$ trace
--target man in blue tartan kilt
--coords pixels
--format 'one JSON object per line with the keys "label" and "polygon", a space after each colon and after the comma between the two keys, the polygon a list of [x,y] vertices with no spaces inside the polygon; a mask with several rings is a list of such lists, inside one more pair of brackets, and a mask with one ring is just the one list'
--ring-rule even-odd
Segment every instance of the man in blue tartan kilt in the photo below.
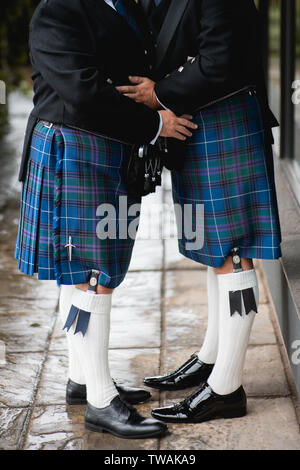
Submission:
{"label": "man in blue tartan kilt", "polygon": [[[87,404],[85,422],[87,428],[97,432],[107,431],[124,438],[144,438],[164,434],[168,426],[156,420],[142,417],[129,404],[141,403],[150,398],[150,393],[144,390],[123,387],[112,381],[108,361],[108,350],[112,293],[125,277],[130,261],[134,238],[99,237],[99,210],[108,205],[114,207],[118,218],[119,198],[128,196],[125,172],[133,145],[154,145],[159,136],[185,139],[196,126],[189,117],[178,117],[170,111],[155,111],[140,103],[136,103],[118,92],[116,86],[128,81],[129,74],[151,76],[153,49],[152,39],[138,5],[132,0],[43,0],[37,8],[30,23],[30,55],[33,68],[34,96],[34,108],[28,120],[19,180],[23,182],[20,222],[15,254],[20,271],[29,275],[37,274],[39,279],[56,280],[60,288],[60,315],[67,332],[69,351],[69,378],[66,397],[69,404]],[[140,203],[140,197],[128,197],[128,204]]]}
{"label": "man in blue tartan kilt", "polygon": [[[202,348],[176,370],[164,375],[145,378],[144,384],[162,390],[178,390],[201,384],[201,388],[181,402],[153,410],[152,415],[165,422],[182,423],[200,422],[220,417],[231,418],[245,415],[247,399],[242,384],[243,367],[250,334],[259,301],[258,282],[252,259],[278,259],[281,255],[281,235],[274,178],[272,146],[272,129],[279,124],[269,108],[261,60],[259,17],[253,0],[146,0],[140,0],[157,42],[154,80],[139,76],[131,78],[131,84],[118,87],[119,91],[137,102],[146,104],[150,109],[169,109],[177,114],[188,113],[193,115],[198,128],[179,151],[169,157],[184,157],[182,169],[172,171],[173,198],[184,214],[184,204],[192,204],[194,223],[199,205],[204,208],[204,216],[195,231],[204,231],[204,244],[189,248],[187,236],[179,238],[179,250],[185,256],[197,262],[207,265],[208,325]],[[183,219],[178,228],[178,233],[184,233],[184,225],[189,221]]]}

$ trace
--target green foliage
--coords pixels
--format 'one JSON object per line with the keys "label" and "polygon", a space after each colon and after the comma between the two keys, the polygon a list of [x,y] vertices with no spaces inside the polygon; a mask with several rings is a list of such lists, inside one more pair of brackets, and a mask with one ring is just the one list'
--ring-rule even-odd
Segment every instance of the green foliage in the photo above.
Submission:
{"label": "green foliage", "polygon": [[20,77],[15,71],[21,66],[28,65],[28,37],[29,23],[34,10],[40,1],[37,0],[1,0],[1,4],[0,9],[1,13],[0,18],[0,78],[9,83],[16,83]]}
{"label": "green foliage", "polygon": [[[5,82],[8,90],[15,86],[21,86],[25,83],[23,79],[24,77],[20,70],[29,64],[28,49],[28,41],[29,23],[35,9],[40,0],[1,0],[0,11],[0,79]],[[0,104],[0,137],[5,133],[8,122],[8,109],[7,105]]]}

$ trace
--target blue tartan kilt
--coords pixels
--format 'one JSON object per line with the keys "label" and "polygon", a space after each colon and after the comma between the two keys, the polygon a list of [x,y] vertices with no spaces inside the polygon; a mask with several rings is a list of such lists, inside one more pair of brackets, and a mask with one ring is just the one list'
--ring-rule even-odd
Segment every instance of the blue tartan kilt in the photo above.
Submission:
{"label": "blue tartan kilt", "polygon": [[[119,213],[119,196],[128,196],[128,205],[139,204],[141,200],[133,199],[127,195],[124,179],[124,169],[130,155],[130,146],[62,125],[61,129],[49,128],[38,122],[35,127],[32,138],[26,177],[22,190],[20,220],[15,252],[19,270],[28,275],[38,274],[40,280],[56,280],[59,285],[79,284],[88,282],[92,268],[100,271],[99,284],[111,289],[117,287],[123,280],[127,272],[134,244],[134,238],[120,239],[120,237],[102,239],[98,235],[98,225],[105,212],[98,213],[99,207],[107,203],[116,209],[116,225],[118,229]],[[69,236],[73,245],[71,262],[68,249]],[[127,217],[126,224],[134,220],[138,222],[138,217]]]}
{"label": "blue tartan kilt", "polygon": [[[239,247],[242,258],[277,259],[281,257],[281,234],[274,177],[272,146],[267,141],[257,97],[249,92],[244,92],[204,109],[195,116],[195,121],[199,127],[188,142],[184,168],[180,171],[172,171],[173,201],[180,210],[181,217],[177,217],[179,240],[179,251],[185,256],[197,262],[214,267],[221,267],[232,248]],[[194,244],[195,238],[190,237],[193,232],[198,233],[199,243]],[[191,228],[186,230],[188,224]]]}

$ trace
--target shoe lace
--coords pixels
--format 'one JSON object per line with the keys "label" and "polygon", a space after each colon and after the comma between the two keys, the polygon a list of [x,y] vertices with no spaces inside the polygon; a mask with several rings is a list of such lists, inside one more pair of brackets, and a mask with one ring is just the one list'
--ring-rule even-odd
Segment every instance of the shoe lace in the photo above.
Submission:
{"label": "shoe lace", "polygon": [[140,415],[136,409],[131,405],[127,403],[120,398],[121,401],[123,405],[122,409],[123,409],[124,412],[126,410],[128,413],[127,420],[125,421],[129,422],[132,419],[141,417],[140,416]]}

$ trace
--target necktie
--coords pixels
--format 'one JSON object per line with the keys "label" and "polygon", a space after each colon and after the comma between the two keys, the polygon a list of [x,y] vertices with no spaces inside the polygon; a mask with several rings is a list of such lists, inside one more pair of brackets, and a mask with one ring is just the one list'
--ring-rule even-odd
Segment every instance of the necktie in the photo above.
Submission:
{"label": "necktie", "polygon": [[115,7],[117,12],[124,18],[129,25],[135,32],[138,36],[138,37],[142,38],[142,35],[137,23],[137,22],[127,5],[127,1],[125,0],[113,0],[113,3]]}

